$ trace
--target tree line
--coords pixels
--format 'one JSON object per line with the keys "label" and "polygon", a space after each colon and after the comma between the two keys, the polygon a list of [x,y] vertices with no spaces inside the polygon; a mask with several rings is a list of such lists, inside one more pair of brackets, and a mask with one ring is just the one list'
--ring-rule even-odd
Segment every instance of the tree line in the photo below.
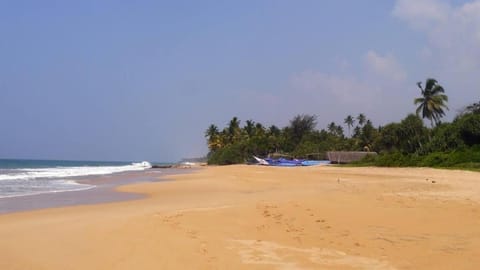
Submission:
{"label": "tree line", "polygon": [[[456,155],[462,157],[459,162],[453,161],[457,165],[463,162],[480,168],[480,102],[470,104],[461,110],[452,122],[442,122],[441,118],[446,114],[448,98],[444,89],[435,79],[427,79],[425,85],[417,83],[421,93],[419,98],[414,99],[414,104],[417,105],[416,113],[409,114],[399,122],[394,122],[381,126],[375,126],[365,114],[347,115],[341,125],[331,121],[324,129],[317,129],[317,116],[305,114],[295,116],[286,127],[281,128],[274,125],[268,126],[248,119],[243,126],[237,117],[233,117],[224,129],[220,129],[214,124],[210,125],[205,133],[209,150],[208,157],[209,164],[230,164],[243,163],[251,159],[253,155],[264,157],[270,155],[280,155],[301,158],[324,159],[326,151],[373,151],[380,153],[378,157],[365,160],[364,164],[383,165],[416,165],[408,161],[413,160],[417,164],[421,164],[425,158],[428,162],[423,164],[429,166],[444,165],[445,161]],[[422,118],[430,122],[430,127],[425,126]],[[464,155],[473,156],[470,159]]]}

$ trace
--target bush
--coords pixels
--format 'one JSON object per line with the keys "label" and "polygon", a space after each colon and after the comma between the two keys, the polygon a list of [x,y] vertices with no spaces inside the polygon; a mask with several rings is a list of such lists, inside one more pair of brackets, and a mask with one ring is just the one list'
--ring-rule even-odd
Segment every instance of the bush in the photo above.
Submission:
{"label": "bush", "polygon": [[245,158],[242,147],[240,144],[233,144],[220,149],[216,151],[209,156],[208,163],[210,165],[214,164],[217,165],[228,165],[235,164],[244,163],[246,159]]}
{"label": "bush", "polygon": [[464,148],[464,144],[462,139],[460,137],[458,124],[448,123],[444,123],[437,126],[433,131],[432,137],[426,145],[426,153],[435,152],[447,152],[455,150]]}
{"label": "bush", "polygon": [[476,170],[480,169],[480,145],[477,146],[456,151],[448,152],[436,152],[421,156],[414,154],[403,154],[398,152],[382,154],[377,156],[368,156],[354,164],[363,166],[368,165],[387,167],[430,167],[476,169]]}
{"label": "bush", "polygon": [[480,114],[467,114],[458,119],[456,124],[457,124],[459,130],[460,136],[466,145],[471,146],[476,145],[480,145]]}
{"label": "bush", "polygon": [[441,152],[435,152],[437,153],[432,153],[427,155],[423,157],[419,165],[419,166],[424,167],[438,167],[443,165],[444,164],[448,163],[449,158],[449,154]]}
{"label": "bush", "polygon": [[383,153],[379,155],[375,156],[371,155],[368,155],[360,161],[354,164],[361,165],[370,165],[384,167],[409,167],[418,166],[420,159],[418,155],[408,154],[403,154],[397,151],[398,152],[387,153]]}

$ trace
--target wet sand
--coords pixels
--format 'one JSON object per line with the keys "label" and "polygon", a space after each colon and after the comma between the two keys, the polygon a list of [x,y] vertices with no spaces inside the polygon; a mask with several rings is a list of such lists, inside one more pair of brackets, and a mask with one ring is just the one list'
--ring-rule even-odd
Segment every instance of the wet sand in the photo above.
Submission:
{"label": "wet sand", "polygon": [[50,193],[7,198],[0,198],[0,214],[3,214],[23,211],[79,205],[95,204],[120,201],[132,200],[141,198],[145,196],[144,194],[127,193],[117,192],[115,190],[118,186],[123,185],[143,182],[166,181],[166,176],[178,174],[192,172],[191,169],[173,169],[152,169],[144,171],[138,171],[118,173],[109,175],[98,176],[80,177],[74,178],[77,182],[94,186],[90,189],[85,190]]}
{"label": "wet sand", "polygon": [[294,168],[279,168],[252,166],[229,166],[225,167],[209,167],[190,174],[173,176],[174,181],[143,183],[118,187],[120,191],[146,195],[138,200],[50,209],[0,215],[0,269],[294,269],[480,269],[480,173],[461,171],[405,168],[342,168],[330,166]]}

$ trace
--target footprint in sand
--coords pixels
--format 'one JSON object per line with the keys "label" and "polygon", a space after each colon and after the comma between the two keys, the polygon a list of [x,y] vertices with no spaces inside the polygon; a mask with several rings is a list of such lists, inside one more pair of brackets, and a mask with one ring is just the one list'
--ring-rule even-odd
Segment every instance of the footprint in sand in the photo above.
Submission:
{"label": "footprint in sand", "polygon": [[257,231],[264,231],[264,230],[268,229],[268,226],[264,224],[260,224],[262,225],[257,225],[256,227]]}
{"label": "footprint in sand", "polygon": [[187,230],[186,233],[189,238],[196,239],[198,238],[198,232],[194,230]]}
{"label": "footprint in sand", "polygon": [[165,216],[162,218],[162,222],[170,226],[175,229],[179,229],[181,224],[178,220],[178,218],[183,216],[183,214],[176,214],[174,215],[169,215]]}
{"label": "footprint in sand", "polygon": [[206,255],[208,254],[208,250],[207,250],[206,246],[202,245],[200,249],[201,254]]}
{"label": "footprint in sand", "polygon": [[204,241],[203,240],[200,244],[199,252],[202,256],[206,256],[207,257],[207,261],[208,263],[212,263],[216,261],[218,258],[215,256],[210,255],[210,254],[207,247],[208,247],[206,242]]}
{"label": "footprint in sand", "polygon": [[338,250],[321,248],[301,248],[279,244],[274,242],[249,240],[232,240],[232,244],[231,249],[236,249],[243,263],[255,265],[270,265],[278,269],[302,269],[306,267],[305,262],[309,265],[313,264],[317,267],[313,269],[336,269],[340,268],[357,269],[361,269],[394,270],[395,268],[386,261],[346,253]]}

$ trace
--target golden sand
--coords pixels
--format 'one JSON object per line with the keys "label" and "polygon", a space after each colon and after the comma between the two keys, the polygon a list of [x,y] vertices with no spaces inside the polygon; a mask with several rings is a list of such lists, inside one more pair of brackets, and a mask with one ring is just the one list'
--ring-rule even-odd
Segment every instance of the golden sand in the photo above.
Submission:
{"label": "golden sand", "polygon": [[342,168],[329,166],[290,168],[247,166],[229,166],[225,167],[209,167],[192,174],[175,176],[175,181],[139,184],[121,187],[121,191],[148,194],[147,198],[126,202],[52,209],[4,215],[0,216],[0,269],[49,269],[266,269],[480,269],[480,173],[432,169]]}

